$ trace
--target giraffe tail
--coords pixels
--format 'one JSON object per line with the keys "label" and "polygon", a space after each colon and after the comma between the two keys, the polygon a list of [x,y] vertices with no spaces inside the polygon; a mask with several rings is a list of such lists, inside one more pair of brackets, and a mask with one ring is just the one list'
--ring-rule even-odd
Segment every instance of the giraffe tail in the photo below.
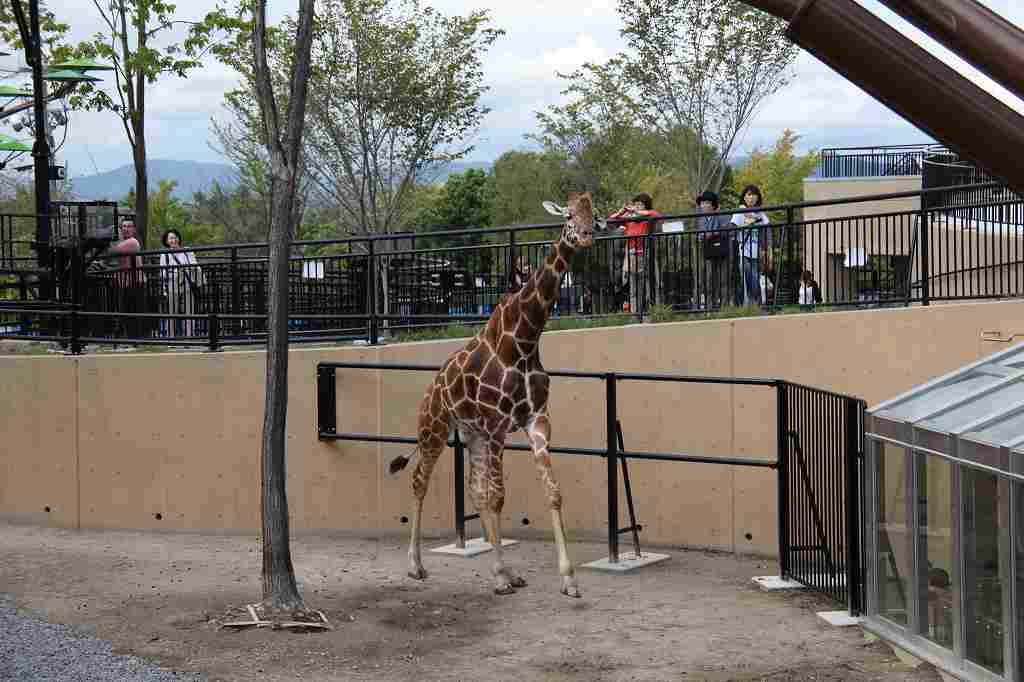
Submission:
{"label": "giraffe tail", "polygon": [[419,454],[419,445],[408,455],[401,455],[393,458],[389,461],[387,469],[387,476],[390,478],[397,478],[398,474],[408,466],[412,462],[416,460]]}

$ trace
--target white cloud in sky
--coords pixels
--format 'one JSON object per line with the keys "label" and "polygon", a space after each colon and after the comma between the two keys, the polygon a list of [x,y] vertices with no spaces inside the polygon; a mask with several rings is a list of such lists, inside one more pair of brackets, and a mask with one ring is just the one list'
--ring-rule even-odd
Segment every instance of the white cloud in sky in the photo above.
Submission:
{"label": "white cloud in sky", "polygon": [[[475,160],[492,160],[508,149],[526,147],[523,135],[535,129],[535,112],[560,101],[564,84],[557,79],[556,72],[570,72],[586,61],[601,62],[622,48],[615,0],[583,0],[558,4],[545,0],[422,0],[444,12],[465,14],[475,9],[488,9],[496,26],[505,30],[484,60],[485,77],[492,90],[484,98],[491,110],[475,140]],[[737,154],[772,144],[786,127],[800,134],[803,148],[860,144],[891,144],[926,140],[926,136],[815,59],[803,53],[797,61],[795,82],[762,105],[749,131],[738,145]],[[215,161],[222,159],[209,146],[209,120],[219,114],[224,92],[238,81],[231,70],[210,58],[204,69],[193,71],[189,78],[166,77],[148,90],[147,143],[150,157]],[[67,162],[72,176],[107,170],[132,162],[121,123],[110,113],[75,112],[61,159]],[[1022,102],[879,5],[878,0],[856,0],[960,72],[1022,113]],[[102,27],[92,0],[63,0],[51,7],[73,25],[72,38],[87,38]],[[985,4],[1018,25],[1024,24],[1024,4],[1017,0],[983,0]],[[214,0],[178,0],[179,17],[196,18],[212,8]],[[295,1],[270,3],[271,19],[277,20],[297,7]],[[0,59],[0,66],[14,64],[16,57]]]}

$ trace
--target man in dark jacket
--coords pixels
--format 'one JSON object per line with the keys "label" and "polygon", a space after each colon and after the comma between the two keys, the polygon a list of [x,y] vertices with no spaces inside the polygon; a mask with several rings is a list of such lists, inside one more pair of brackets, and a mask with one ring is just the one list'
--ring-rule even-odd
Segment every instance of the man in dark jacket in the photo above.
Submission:
{"label": "man in dark jacket", "polygon": [[[729,216],[725,215],[709,215],[698,217],[696,221],[697,236],[696,245],[701,252],[694,262],[698,264],[695,273],[695,305],[703,304],[708,309],[735,302],[736,284],[732,275],[735,265],[735,239]],[[719,211],[719,199],[717,194],[709,190],[702,193],[696,199],[697,210],[702,213],[711,213]]]}

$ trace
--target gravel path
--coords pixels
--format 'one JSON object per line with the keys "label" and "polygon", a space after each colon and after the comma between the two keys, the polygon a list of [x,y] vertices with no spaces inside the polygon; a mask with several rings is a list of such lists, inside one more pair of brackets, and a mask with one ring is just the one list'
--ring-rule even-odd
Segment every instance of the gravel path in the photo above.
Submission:
{"label": "gravel path", "polygon": [[109,642],[89,637],[72,628],[49,623],[27,616],[19,615],[10,600],[0,595],[0,681],[37,682],[63,682],[71,680],[78,682],[198,682],[206,678],[192,674],[178,673],[158,668],[134,656],[115,655]]}

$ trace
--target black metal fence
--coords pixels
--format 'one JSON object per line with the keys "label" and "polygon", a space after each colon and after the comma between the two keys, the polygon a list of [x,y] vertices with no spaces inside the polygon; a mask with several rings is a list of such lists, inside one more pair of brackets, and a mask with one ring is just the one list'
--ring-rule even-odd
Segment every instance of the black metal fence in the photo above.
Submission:
{"label": "black metal fence", "polygon": [[[729,306],[750,305],[762,308],[908,305],[943,300],[1014,297],[1024,294],[1024,202],[1001,185],[989,183],[765,208],[772,221],[767,227],[703,227],[707,213],[660,216],[651,235],[629,237],[614,229],[598,237],[592,248],[578,253],[564,279],[552,312],[553,317],[595,317],[627,313],[640,320],[654,309],[700,314]],[[84,251],[80,243],[53,249],[53,298],[26,305],[39,297],[39,271],[9,273],[0,307],[0,336],[30,339],[60,339],[74,350],[86,343],[149,343],[209,347],[265,343],[267,302],[266,244],[210,246],[180,251],[144,252],[136,258]],[[516,290],[543,261],[560,223],[412,235],[356,238],[296,243],[289,273],[290,330],[293,341],[366,339],[375,344],[382,332],[485,320],[504,293]],[[812,219],[801,216],[810,208],[827,206],[840,213],[844,204],[898,200],[916,207],[883,213]],[[708,249],[712,237],[727,245],[720,253]]]}
{"label": "black metal fence", "polygon": [[944,146],[931,144],[825,148],[820,150],[816,175],[821,178],[833,179],[840,178],[888,177],[922,174],[923,161],[929,154],[944,151]]}
{"label": "black metal fence", "polygon": [[779,472],[780,500],[786,500],[785,509],[780,505],[780,550],[781,574],[847,604],[851,614],[861,613],[864,608],[862,487],[864,402],[857,398],[781,381],[778,388],[779,416]]}
{"label": "black metal fence", "polygon": [[[620,560],[619,535],[632,533],[636,556],[641,553],[639,535],[643,528],[637,518],[627,465],[629,459],[713,464],[776,469],[777,473],[779,566],[781,577],[794,579],[847,605],[853,615],[863,611],[861,470],[864,402],[860,399],[774,379],[614,373],[595,373],[559,370],[547,372],[550,376],[592,380],[603,384],[605,399],[605,447],[600,449],[563,446],[550,448],[550,453],[604,457],[606,468],[607,541],[610,562]],[[776,390],[776,459],[709,456],[700,454],[629,451],[624,448],[624,428],[619,414],[618,387],[621,382],[666,382],[682,384],[727,385]],[[351,441],[416,445],[415,437],[347,432],[338,430],[336,370],[341,369],[428,372],[438,372],[439,366],[429,365],[349,362],[322,362],[317,364],[317,430],[320,441]],[[464,447],[456,431],[448,444],[454,450],[454,514],[457,545],[465,546],[466,522],[479,517],[464,513]],[[629,516],[625,526],[621,526],[618,494],[620,466]],[[508,443],[506,450],[530,451],[530,446]]]}

